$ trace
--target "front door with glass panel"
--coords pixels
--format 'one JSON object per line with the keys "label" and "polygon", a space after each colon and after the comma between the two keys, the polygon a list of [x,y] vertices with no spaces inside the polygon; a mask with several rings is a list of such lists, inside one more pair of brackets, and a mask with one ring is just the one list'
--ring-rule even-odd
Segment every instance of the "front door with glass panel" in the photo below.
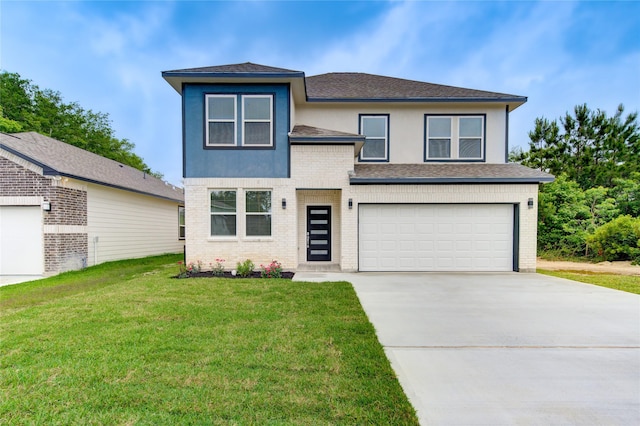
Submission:
{"label": "front door with glass panel", "polygon": [[331,206],[307,206],[307,261],[331,261]]}

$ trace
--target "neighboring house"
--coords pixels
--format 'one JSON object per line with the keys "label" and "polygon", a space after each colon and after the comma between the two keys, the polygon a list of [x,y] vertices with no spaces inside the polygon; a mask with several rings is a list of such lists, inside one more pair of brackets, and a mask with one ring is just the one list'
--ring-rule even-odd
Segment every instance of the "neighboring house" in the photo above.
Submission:
{"label": "neighboring house", "polygon": [[0,134],[0,276],[46,276],[114,260],[183,251],[184,227],[180,227],[179,218],[184,205],[183,191],[141,171],[37,133]]}
{"label": "neighboring house", "polygon": [[183,125],[183,158],[186,210],[186,261],[213,262],[215,258],[225,258],[227,269],[247,258],[261,265],[276,259],[287,269],[362,271],[535,271],[538,183],[554,180],[551,175],[516,164],[507,164],[509,113],[527,101],[525,97],[359,73],[332,73],[308,77],[303,72],[246,63],[162,72],[162,76],[182,97]]}

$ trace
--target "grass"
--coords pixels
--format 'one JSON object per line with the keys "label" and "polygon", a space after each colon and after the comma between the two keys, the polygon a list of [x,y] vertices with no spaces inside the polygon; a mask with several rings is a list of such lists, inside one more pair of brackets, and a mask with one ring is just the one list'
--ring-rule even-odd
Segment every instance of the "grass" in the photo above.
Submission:
{"label": "grass", "polygon": [[31,283],[0,288],[0,388],[0,423],[7,424],[315,424],[417,424],[415,413],[400,386],[350,283],[301,283],[280,279],[227,279],[217,278],[175,280],[177,256],[165,256],[110,264]]}
{"label": "grass", "polygon": [[539,269],[536,271],[542,274],[549,275],[572,280],[596,285],[609,288],[636,294],[640,294],[640,277],[636,276],[621,275],[615,274],[598,273],[587,271],[565,271],[567,270],[554,271]]}

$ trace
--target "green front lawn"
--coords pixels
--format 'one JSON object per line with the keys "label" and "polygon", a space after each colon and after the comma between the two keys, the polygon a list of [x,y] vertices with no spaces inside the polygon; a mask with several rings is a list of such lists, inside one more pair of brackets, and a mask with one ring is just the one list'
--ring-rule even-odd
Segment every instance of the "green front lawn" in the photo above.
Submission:
{"label": "green front lawn", "polygon": [[538,269],[537,272],[542,274],[549,275],[572,280],[601,286],[636,294],[640,294],[640,277],[624,275],[597,273],[586,271],[553,271],[541,269]]}
{"label": "green front lawn", "polygon": [[136,261],[118,262],[35,282],[0,288],[0,424],[393,424],[418,424],[414,412],[399,384],[351,285],[345,282],[316,284],[277,279],[175,279],[177,256],[165,256]]}

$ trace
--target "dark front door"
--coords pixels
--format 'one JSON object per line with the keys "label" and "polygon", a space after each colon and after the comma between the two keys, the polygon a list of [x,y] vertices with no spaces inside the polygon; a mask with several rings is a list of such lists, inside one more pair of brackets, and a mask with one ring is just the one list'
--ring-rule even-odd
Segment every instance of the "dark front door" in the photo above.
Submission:
{"label": "dark front door", "polygon": [[307,206],[307,261],[331,261],[331,206]]}

